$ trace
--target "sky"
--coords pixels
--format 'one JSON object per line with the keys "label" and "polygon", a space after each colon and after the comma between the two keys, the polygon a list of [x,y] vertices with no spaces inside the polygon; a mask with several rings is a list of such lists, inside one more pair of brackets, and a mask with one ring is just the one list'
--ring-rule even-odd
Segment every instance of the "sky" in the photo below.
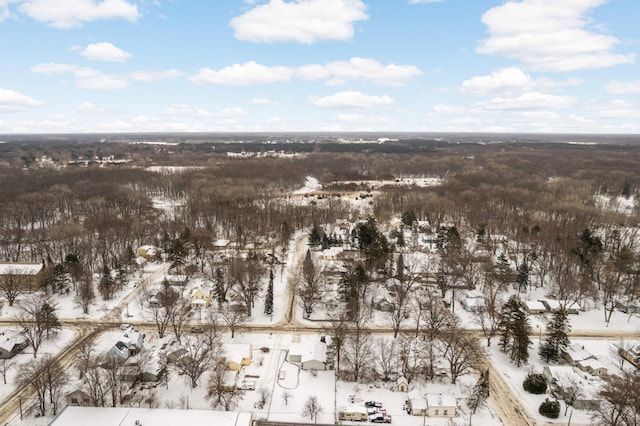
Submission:
{"label": "sky", "polygon": [[406,131],[453,132],[640,133],[639,0],[0,0],[0,133],[157,132]]}

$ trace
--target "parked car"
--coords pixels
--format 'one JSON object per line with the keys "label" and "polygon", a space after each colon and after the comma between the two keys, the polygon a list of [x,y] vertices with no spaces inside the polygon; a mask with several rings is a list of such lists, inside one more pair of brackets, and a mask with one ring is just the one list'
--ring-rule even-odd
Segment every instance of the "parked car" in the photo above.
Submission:
{"label": "parked car", "polygon": [[379,414],[374,414],[376,415],[372,415],[368,418],[371,423],[391,423],[391,416]]}
{"label": "parked car", "polygon": [[190,330],[190,332],[196,334],[200,334],[204,333],[204,329],[201,327],[192,327]]}
{"label": "parked car", "polygon": [[382,407],[382,403],[374,401],[366,401],[365,403],[365,407],[375,407],[380,408]]}

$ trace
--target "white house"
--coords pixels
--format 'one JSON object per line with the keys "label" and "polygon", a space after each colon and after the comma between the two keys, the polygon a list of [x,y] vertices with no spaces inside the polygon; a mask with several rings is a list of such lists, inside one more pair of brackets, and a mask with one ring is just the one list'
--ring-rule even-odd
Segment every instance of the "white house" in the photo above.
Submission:
{"label": "white house", "polygon": [[546,306],[541,302],[539,301],[522,301],[523,308],[530,314],[538,314],[545,313],[547,310]]}
{"label": "white house", "polygon": [[427,401],[424,395],[420,393],[418,389],[413,389],[408,395],[409,408],[411,415],[418,416],[425,416],[427,413]]}
{"label": "white house", "polygon": [[306,339],[303,341],[292,343],[288,355],[289,362],[299,365],[304,370],[328,370],[327,355],[327,347],[325,342]]}
{"label": "white house", "polygon": [[465,311],[474,313],[483,311],[485,308],[485,304],[484,297],[480,296],[475,296],[475,297],[466,295],[468,296],[461,300],[461,303]]}
{"label": "white house", "polygon": [[440,394],[426,394],[427,406],[427,415],[430,417],[446,417],[451,418],[456,416],[457,405],[456,400],[452,395]]}

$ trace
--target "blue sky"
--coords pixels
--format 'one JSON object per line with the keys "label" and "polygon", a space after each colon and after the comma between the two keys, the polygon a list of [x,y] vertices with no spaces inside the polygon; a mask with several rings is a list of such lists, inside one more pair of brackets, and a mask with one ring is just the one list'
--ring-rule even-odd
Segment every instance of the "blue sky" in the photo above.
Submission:
{"label": "blue sky", "polygon": [[640,13],[638,0],[142,0],[0,0],[0,133],[206,131],[412,131],[640,133],[640,31],[637,20]]}

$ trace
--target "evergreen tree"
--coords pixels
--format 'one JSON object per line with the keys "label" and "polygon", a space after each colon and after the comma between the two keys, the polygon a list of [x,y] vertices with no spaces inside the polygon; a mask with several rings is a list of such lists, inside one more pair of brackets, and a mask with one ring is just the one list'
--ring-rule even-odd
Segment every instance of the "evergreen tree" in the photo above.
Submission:
{"label": "evergreen tree", "polygon": [[567,311],[563,308],[562,308],[553,313],[552,319],[547,326],[547,336],[544,342],[540,347],[539,352],[541,358],[548,362],[558,360],[561,354],[561,351],[569,346],[570,342],[568,336],[570,328]]}
{"label": "evergreen tree", "polygon": [[324,232],[317,224],[314,224],[310,232],[308,240],[309,245],[313,248],[315,248],[321,244],[325,233]]}
{"label": "evergreen tree", "polygon": [[529,321],[528,315],[523,309],[519,309],[513,313],[512,332],[513,338],[510,357],[515,363],[517,367],[528,362],[529,352],[529,347],[533,344],[530,338],[531,334],[531,327]]}
{"label": "evergreen tree", "polygon": [[274,274],[272,268],[270,271],[269,284],[268,282],[267,292],[265,298],[264,309],[264,313],[267,315],[271,315],[273,312],[273,286]]}
{"label": "evergreen tree", "polygon": [[55,306],[47,302],[42,304],[39,312],[37,313],[37,317],[36,322],[40,324],[42,328],[46,333],[46,338],[49,339],[50,338],[50,334],[57,330],[61,329],[61,325],[57,316]]}
{"label": "evergreen tree", "polygon": [[113,296],[115,283],[110,270],[105,264],[103,267],[103,272],[100,280],[99,289],[102,296],[104,300],[110,300]]}
{"label": "evergreen tree", "polygon": [[478,408],[482,407],[486,402],[489,396],[489,369],[482,372],[480,377],[474,387],[467,403],[468,406],[471,411],[471,414],[475,414]]}
{"label": "evergreen tree", "polygon": [[518,293],[522,292],[522,291],[526,292],[530,282],[529,273],[529,268],[527,262],[525,261],[518,266],[516,279],[518,288]]}
{"label": "evergreen tree", "polygon": [[503,352],[508,353],[511,359],[518,367],[527,362],[529,354],[528,352],[532,342],[530,338],[531,330],[528,315],[521,307],[519,299],[513,295],[502,308],[501,313],[501,335],[499,343],[500,347]]}

